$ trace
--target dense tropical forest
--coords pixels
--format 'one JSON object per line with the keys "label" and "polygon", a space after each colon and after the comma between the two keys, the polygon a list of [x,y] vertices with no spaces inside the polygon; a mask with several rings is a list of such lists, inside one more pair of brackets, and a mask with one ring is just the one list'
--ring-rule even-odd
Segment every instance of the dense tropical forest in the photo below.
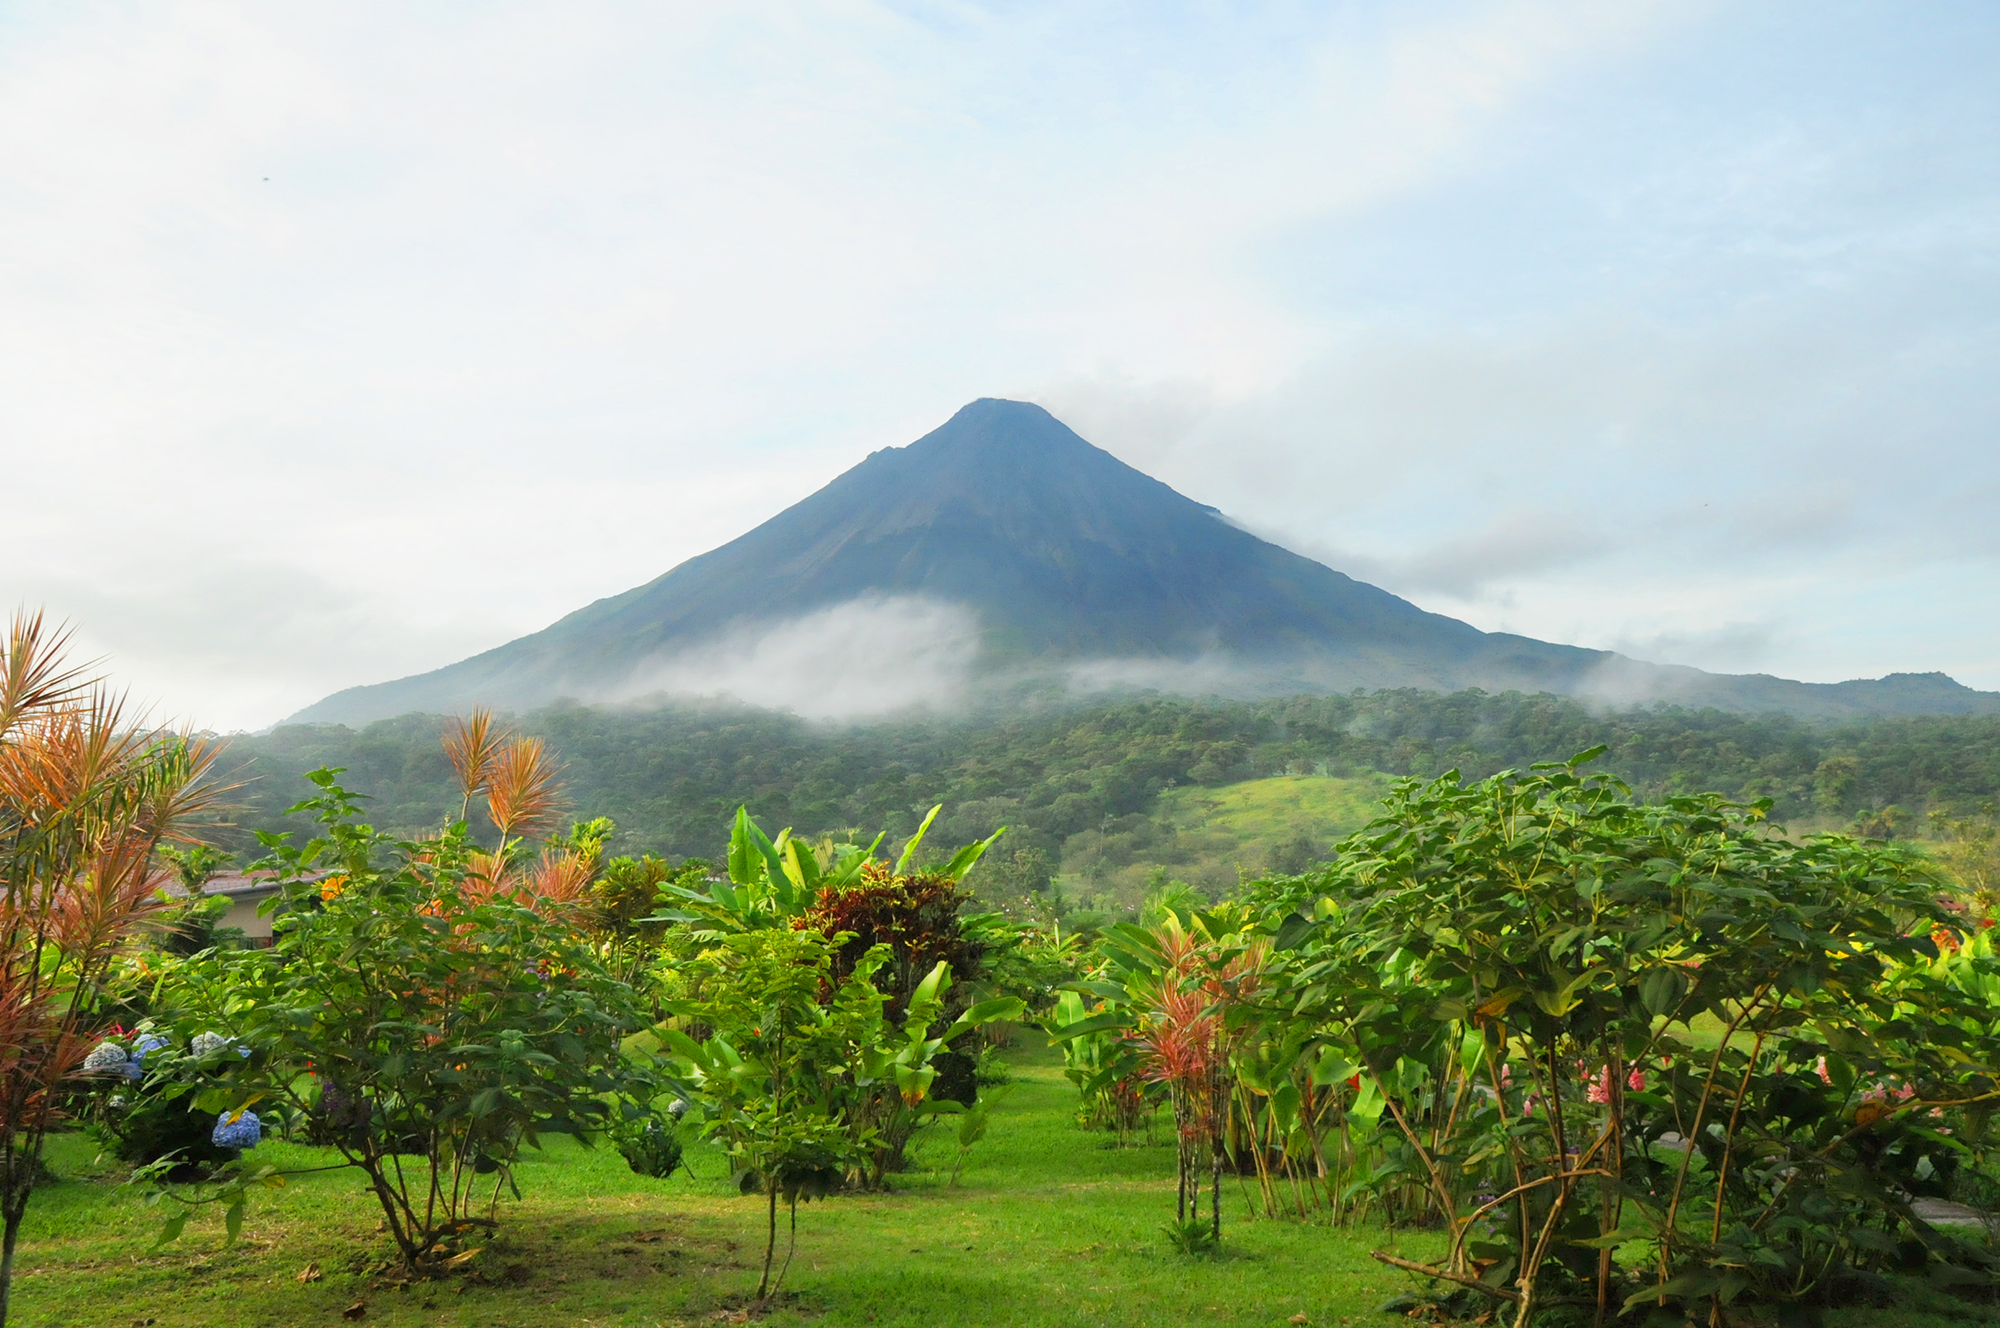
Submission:
{"label": "dense tropical forest", "polygon": [[[928,806],[946,805],[937,838],[961,843],[1009,826],[1006,845],[986,867],[981,892],[1000,901],[1044,888],[1054,876],[1077,902],[1110,894],[1129,904],[1163,873],[1219,895],[1242,872],[1297,871],[1366,819],[1391,775],[1433,775],[1455,767],[1471,779],[1605,745],[1600,768],[1627,780],[1648,801],[1678,792],[1717,791],[1744,801],[1770,797],[1774,819],[1795,829],[1854,829],[1879,838],[1924,834],[1928,813],[1971,814],[2000,791],[2000,718],[1942,716],[1828,723],[1666,707],[1604,712],[1563,696],[1405,691],[1259,701],[1120,699],[1085,705],[1044,705],[1013,714],[836,725],[724,703],[627,710],[559,706],[524,717],[522,730],[547,740],[562,763],[573,804],[617,821],[616,851],[714,859],[735,807],[806,836],[885,826],[892,836],[909,835]],[[458,806],[455,778],[437,743],[445,718],[410,716],[365,727],[295,726],[233,740],[224,758],[244,784],[237,847],[248,847],[252,828],[276,828],[311,768],[344,767],[349,785],[373,791],[370,814],[381,826],[432,828]],[[1321,815],[1274,820],[1272,833],[1215,840],[1215,816],[1253,817],[1277,790],[1242,787],[1267,779],[1291,779],[1290,798],[1318,803]]]}

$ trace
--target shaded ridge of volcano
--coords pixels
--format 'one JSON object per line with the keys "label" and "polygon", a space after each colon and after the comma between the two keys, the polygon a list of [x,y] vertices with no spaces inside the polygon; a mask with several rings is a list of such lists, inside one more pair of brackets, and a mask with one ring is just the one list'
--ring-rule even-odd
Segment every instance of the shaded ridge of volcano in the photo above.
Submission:
{"label": "shaded ridge of volcano", "polygon": [[[968,681],[1046,672],[1181,691],[1261,694],[1388,687],[1547,691],[1625,701],[1666,701],[1807,714],[2000,712],[2000,695],[1970,691],[1938,673],[1831,685],[1714,674],[1472,628],[1262,540],[1087,442],[1037,405],[982,398],[909,446],[879,450],[820,490],[746,534],[635,589],[587,606],[541,631],[432,673],[337,693],[292,717],[295,721],[358,724],[414,711],[455,712],[480,703],[518,711],[565,697],[611,701],[649,690],[730,691],[751,700],[774,655],[768,642],[802,619],[829,626],[845,605],[935,605],[966,625],[962,665]],[[839,670],[832,650],[815,660],[809,640],[784,658],[805,680]]]}

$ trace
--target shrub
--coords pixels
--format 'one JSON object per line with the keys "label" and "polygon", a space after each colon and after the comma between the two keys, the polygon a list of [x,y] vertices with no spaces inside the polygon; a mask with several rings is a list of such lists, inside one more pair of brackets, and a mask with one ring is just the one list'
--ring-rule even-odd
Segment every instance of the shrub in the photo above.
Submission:
{"label": "shrub", "polygon": [[828,1194],[846,1180],[878,1185],[919,1120],[935,1111],[936,1059],[951,1040],[990,1020],[1018,1017],[1022,1003],[1011,997],[982,1002],[947,1024],[940,1017],[951,983],[948,965],[940,961],[911,993],[901,1028],[885,1019],[886,994],[874,985],[875,974],[892,963],[888,945],[875,945],[841,982],[833,978],[835,942],[813,929],[760,928],[725,937],[696,962],[710,972],[696,986],[706,995],[676,1004],[676,1013],[707,1034],[700,1040],[677,1028],[664,1035],[689,1076],[705,1134],[723,1144],[745,1193],[762,1193],[768,1204],[767,1247],[758,1297],[771,1294],[778,1201],[785,1200],[795,1229],[797,1203]]}
{"label": "shrub", "polygon": [[652,1178],[663,1179],[670,1177],[682,1164],[685,1150],[678,1137],[675,1118],[657,1113],[647,1113],[623,1124],[615,1131],[614,1140],[632,1172]]}
{"label": "shrub", "polygon": [[85,1058],[84,1069],[97,1081],[91,1113],[92,1126],[109,1142],[114,1156],[136,1168],[167,1164],[159,1171],[166,1179],[185,1182],[205,1178],[258,1141],[241,1128],[218,1135],[217,1113],[197,1107],[189,1096],[225,1084],[231,1073],[240,1070],[249,1050],[217,1034],[204,1032],[184,1041],[150,1023],[131,1034],[105,1039]]}
{"label": "shrub", "polygon": [[[323,833],[300,849],[285,836],[267,838],[285,893],[272,950],[209,953],[186,962],[169,985],[174,1002],[251,1045],[269,1049],[229,1085],[194,1098],[206,1111],[234,1111],[254,1101],[286,1104],[366,1176],[405,1263],[416,1269],[470,1229],[492,1226],[518,1150],[553,1132],[588,1139],[614,1122],[617,1101],[650,1094],[644,1076],[621,1054],[621,1038],[642,1024],[630,988],[606,975],[593,948],[576,936],[561,901],[529,892],[534,877],[507,873],[502,855],[478,852],[459,823],[431,842],[397,842],[356,821],[353,797],[324,770],[312,775],[320,792],[300,806],[318,814]],[[322,866],[337,868],[337,887],[319,878]]]}
{"label": "shrub", "polygon": [[[972,898],[956,878],[942,873],[899,874],[882,862],[864,864],[853,883],[824,887],[794,925],[812,928],[835,942],[829,974],[835,985],[846,980],[877,945],[886,948],[887,960],[877,971],[876,983],[888,998],[885,1014],[893,1023],[902,1023],[914,988],[940,963],[947,964],[961,993],[978,974],[984,947],[962,927],[961,912]],[[947,1008],[942,1017],[956,1017],[957,1009]],[[962,1009],[966,997],[954,1002]]]}
{"label": "shrub", "polygon": [[[1982,1148],[2000,1076],[2000,970],[1986,935],[1968,939],[1920,862],[1892,848],[1829,835],[1792,843],[1763,824],[1764,807],[1705,795],[1639,806],[1617,780],[1584,776],[1573,762],[1462,785],[1455,776],[1398,785],[1381,819],[1345,844],[1336,868],[1304,883],[1278,937],[1291,951],[1286,986],[1292,1013],[1365,1069],[1403,1142],[1406,1173],[1449,1238],[1445,1257],[1428,1265],[1377,1256],[1508,1306],[1517,1325],[1560,1303],[1659,1310],[1719,1322],[1729,1307],[1761,1302],[1787,1314],[1826,1300],[1857,1275],[1892,1267],[1926,1268],[1950,1284],[1993,1285],[1995,1258],[1913,1217],[1909,1196],[1941,1191],[1960,1152]],[[1647,1252],[1636,1264],[1613,1258],[1620,1248]]]}

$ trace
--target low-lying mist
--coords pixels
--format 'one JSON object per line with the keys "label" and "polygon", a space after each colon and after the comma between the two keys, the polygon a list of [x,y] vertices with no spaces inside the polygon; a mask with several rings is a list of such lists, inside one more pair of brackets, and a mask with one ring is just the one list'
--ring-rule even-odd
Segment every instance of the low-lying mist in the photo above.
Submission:
{"label": "low-lying mist", "polygon": [[[1191,657],[1122,657],[1021,663],[985,656],[981,618],[968,607],[917,595],[866,596],[785,620],[739,625],[715,639],[649,660],[616,687],[577,689],[595,703],[642,706],[702,698],[724,700],[840,724],[915,712],[962,719],[1049,704],[1093,703],[1126,693],[1241,700],[1393,688],[1451,691],[1479,683],[1492,691],[1565,692],[1592,709],[1613,710],[1658,704],[1721,705],[1724,709],[1791,709],[1837,716],[1848,703],[1778,679],[1720,675],[1606,655],[1573,678],[1510,676],[1507,661],[1495,661],[1488,673],[1442,668],[1432,675],[1364,654],[1251,656],[1216,648]],[[1939,679],[1930,690],[1958,690]]]}
{"label": "low-lying mist", "polygon": [[861,598],[773,624],[761,623],[733,631],[714,641],[642,665],[625,685],[599,699],[616,703],[693,696],[730,697],[749,704],[816,719],[845,720],[909,710],[953,708],[964,701],[980,646],[980,624],[970,609],[915,595]]}
{"label": "low-lying mist", "polygon": [[1126,692],[1247,698],[1283,691],[1327,691],[1325,680],[1252,663],[1218,650],[1187,659],[1123,657],[997,668],[982,656],[982,625],[972,609],[920,596],[863,597],[791,619],[740,626],[713,641],[650,660],[616,688],[593,689],[593,702],[641,707],[699,699],[727,700],[823,721],[850,722],[908,712],[966,715],[1033,702],[1087,702]]}

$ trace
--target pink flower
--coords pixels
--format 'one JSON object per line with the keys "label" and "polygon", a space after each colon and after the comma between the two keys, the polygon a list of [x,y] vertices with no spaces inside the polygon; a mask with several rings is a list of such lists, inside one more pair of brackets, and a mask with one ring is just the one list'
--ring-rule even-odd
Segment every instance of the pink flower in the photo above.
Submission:
{"label": "pink flower", "polygon": [[1610,1068],[1606,1065],[1592,1080],[1587,1093],[1587,1101],[1594,1104],[1608,1104],[1611,1100],[1611,1089]]}
{"label": "pink flower", "polygon": [[1628,1089],[1632,1091],[1644,1091],[1646,1087],[1646,1079],[1643,1071],[1635,1067],[1629,1073],[1626,1081]]}
{"label": "pink flower", "polygon": [[1821,1055],[1817,1060],[1816,1071],[1822,1082],[1830,1086],[1833,1084],[1825,1056]]}

